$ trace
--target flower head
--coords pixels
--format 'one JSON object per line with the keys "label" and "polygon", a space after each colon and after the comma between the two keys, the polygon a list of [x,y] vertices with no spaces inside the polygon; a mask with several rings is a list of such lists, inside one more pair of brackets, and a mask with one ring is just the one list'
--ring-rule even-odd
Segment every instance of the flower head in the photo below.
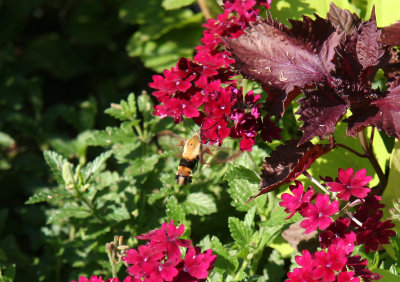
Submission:
{"label": "flower head", "polygon": [[192,242],[188,240],[178,239],[184,232],[184,225],[180,225],[177,229],[171,219],[170,223],[163,223],[160,229],[154,230],[151,231],[147,234],[138,235],[137,238],[141,240],[150,240],[150,244],[152,248],[166,251],[168,258],[176,258],[181,256],[181,253],[179,249],[179,246],[185,247],[189,247]]}
{"label": "flower head", "polygon": [[298,210],[307,206],[311,198],[314,193],[314,190],[310,187],[305,193],[304,190],[303,186],[300,181],[295,180],[295,185],[293,185],[289,186],[290,189],[293,194],[293,195],[286,193],[282,194],[281,198],[282,200],[279,204],[280,206],[285,207],[285,212],[287,213],[291,213],[285,218],[287,219],[291,218]]}
{"label": "flower head", "polygon": [[329,217],[339,211],[339,204],[337,200],[329,204],[329,196],[327,195],[317,194],[315,205],[310,203],[307,207],[301,210],[300,214],[305,217],[308,217],[308,219],[303,220],[300,225],[302,227],[306,229],[305,232],[306,234],[310,233],[315,230],[319,227],[320,230],[324,230],[328,228],[332,221],[333,220]]}
{"label": "flower head", "polygon": [[358,229],[356,233],[357,240],[357,244],[364,244],[365,249],[367,254],[368,254],[370,250],[375,251],[377,250],[380,244],[386,244],[390,243],[389,237],[397,235],[395,231],[391,230],[395,225],[389,220],[381,222],[381,218],[383,217],[383,212],[379,210],[379,211],[374,214],[363,223],[361,228]]}
{"label": "flower head", "polygon": [[339,198],[346,201],[350,199],[350,196],[354,196],[358,198],[365,198],[371,190],[364,186],[370,182],[372,178],[371,176],[366,176],[366,170],[364,169],[357,171],[353,178],[353,169],[349,168],[345,171],[341,168],[339,168],[338,175],[338,180],[335,182],[327,182],[327,185],[330,187],[330,191],[335,192],[339,192],[338,197]]}

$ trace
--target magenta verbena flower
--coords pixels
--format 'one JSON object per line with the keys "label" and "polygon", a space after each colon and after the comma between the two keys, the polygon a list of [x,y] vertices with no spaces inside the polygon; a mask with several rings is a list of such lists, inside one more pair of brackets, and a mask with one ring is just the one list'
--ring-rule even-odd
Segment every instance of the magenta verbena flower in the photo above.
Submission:
{"label": "magenta verbena flower", "polygon": [[235,61],[225,47],[224,38],[236,38],[243,34],[246,27],[252,22],[256,22],[260,10],[255,8],[256,5],[270,8],[271,0],[246,1],[238,0],[223,0],[224,13],[217,16],[217,19],[210,19],[203,25],[206,29],[201,40],[202,44],[196,47],[196,54],[192,60],[184,58],[180,59],[175,67],[164,71],[163,75],[153,75],[153,82],[149,83],[150,87],[156,90],[152,93],[161,104],[155,106],[153,114],[162,118],[169,117],[174,118],[175,123],[180,123],[183,117],[191,118],[202,128],[202,139],[212,144],[217,143],[221,145],[223,140],[227,137],[240,138],[240,150],[245,151],[251,151],[256,142],[258,133],[264,141],[270,142],[274,139],[280,139],[281,130],[271,121],[269,116],[262,118],[259,109],[262,105],[257,102],[261,96],[256,95],[257,99],[252,99],[256,96],[250,91],[243,100],[242,89],[238,89],[231,66]]}
{"label": "magenta verbena flower", "polygon": [[[176,227],[172,220],[168,223],[163,223],[160,229],[153,230],[148,233],[137,236],[138,239],[147,240],[146,244],[138,247],[138,251],[134,249],[128,250],[122,260],[129,264],[127,271],[133,278],[138,279],[144,278],[145,281],[179,281],[183,282],[196,281],[202,281],[208,277],[209,271],[213,269],[216,256],[212,254],[212,250],[208,249],[201,253],[200,248],[191,246],[191,241],[178,238],[184,233],[184,225]],[[181,252],[179,247],[186,248],[185,258],[182,260]]]}
{"label": "magenta verbena flower", "polygon": [[313,274],[315,278],[323,278],[323,281],[330,282],[335,281],[336,277],[335,273],[341,271],[346,264],[347,260],[347,255],[344,249],[339,247],[339,248],[334,245],[331,245],[326,252],[322,250],[314,254],[315,265],[319,265],[313,270]]}
{"label": "magenta verbena flower", "polygon": [[181,253],[179,247],[179,246],[183,247],[187,247],[191,246],[191,241],[177,238],[184,233],[184,226],[183,224],[176,228],[171,219],[170,223],[163,223],[160,229],[150,231],[149,233],[145,234],[138,235],[137,238],[141,240],[149,240],[149,245],[153,248],[157,250],[163,250],[169,258],[173,258],[180,257]]}
{"label": "magenta verbena flower", "polygon": [[190,247],[187,252],[184,261],[184,271],[188,273],[192,276],[198,279],[204,279],[208,277],[208,271],[211,270],[216,259],[216,255],[212,255],[211,249],[207,250],[203,253],[200,252],[200,248],[194,248]]}
{"label": "magenta verbena flower", "polygon": [[358,198],[365,198],[371,190],[367,187],[363,187],[371,181],[372,177],[370,176],[366,176],[366,169],[362,169],[356,172],[353,177],[353,169],[349,167],[346,171],[339,167],[338,173],[338,177],[337,181],[333,182],[327,182],[327,184],[330,188],[330,191],[335,192],[339,192],[337,197],[343,200],[348,201],[350,198],[350,196],[354,196]]}
{"label": "magenta verbena flower", "polygon": [[337,277],[337,282],[360,282],[360,278],[356,277],[354,277],[354,272],[350,271],[351,272],[344,271],[340,273],[339,274]]}
{"label": "magenta verbena flower", "polygon": [[[83,276],[80,276],[78,280],[78,282],[104,282],[104,281],[101,276],[98,277],[94,275],[92,275],[89,279]],[[124,282],[141,282],[141,280],[140,279],[136,279],[131,276],[127,276],[123,281]],[[119,282],[121,281],[117,278],[110,278],[105,281],[106,282]],[[74,280],[70,282],[76,282]]]}
{"label": "magenta verbena flower", "polygon": [[310,203],[304,208],[298,212],[304,217],[308,217],[308,219],[303,220],[300,224],[300,226],[306,229],[305,232],[306,234],[310,233],[318,228],[321,230],[324,230],[328,228],[332,221],[331,216],[339,211],[339,205],[338,201],[333,201],[330,205],[329,200],[329,196],[327,195],[317,194],[315,204]]}
{"label": "magenta verbena flower", "polygon": [[291,218],[298,210],[308,205],[309,202],[314,193],[314,191],[311,187],[305,192],[304,193],[304,188],[301,182],[295,180],[295,185],[293,185],[289,186],[289,188],[293,194],[293,195],[286,193],[282,194],[281,198],[282,200],[279,204],[280,206],[285,207],[285,212],[287,213],[291,213],[285,218],[287,219]]}

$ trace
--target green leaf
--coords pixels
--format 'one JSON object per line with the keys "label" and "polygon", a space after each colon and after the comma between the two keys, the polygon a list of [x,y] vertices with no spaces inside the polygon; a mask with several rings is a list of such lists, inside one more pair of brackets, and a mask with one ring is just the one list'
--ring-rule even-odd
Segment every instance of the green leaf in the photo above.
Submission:
{"label": "green leaf", "polygon": [[265,246],[269,246],[272,242],[281,232],[285,226],[299,219],[299,216],[294,216],[288,220],[285,219],[287,215],[284,211],[284,208],[279,206],[277,202],[273,208],[270,213],[270,217],[266,220],[260,223],[259,222],[259,226],[264,228],[264,233],[260,235],[262,235],[262,241],[259,246],[259,248],[263,248]]}
{"label": "green leaf", "polygon": [[62,175],[62,169],[65,163],[69,162],[60,155],[55,152],[51,151],[45,151],[44,153],[44,157],[46,162],[50,168],[58,184],[64,184],[64,181]]}
{"label": "green leaf", "polygon": [[10,282],[14,281],[16,273],[16,265],[14,264],[7,266],[6,270],[5,270],[3,275],[1,277],[1,272],[0,275],[0,281],[3,282]]}
{"label": "green leaf", "polygon": [[[396,141],[390,159],[389,172],[389,176],[387,185],[382,195],[381,202],[386,205],[383,210],[384,214],[384,218],[390,217],[390,211],[393,207],[393,201],[399,201],[400,197],[399,182],[400,184],[400,145],[399,141]],[[400,231],[400,222],[397,220],[393,221],[396,225],[394,229],[398,234]]]}
{"label": "green leaf", "polygon": [[390,272],[390,271],[383,269],[375,269],[371,272],[375,273],[379,273],[378,274],[382,275],[382,279],[378,280],[381,282],[387,282],[400,281],[400,276],[395,275]]}
{"label": "green leaf", "polygon": [[187,6],[195,2],[197,0],[163,0],[162,5],[165,9],[169,10],[176,9],[186,6]]}
{"label": "green leaf", "polygon": [[66,206],[68,207],[63,207],[60,209],[56,211],[50,216],[49,217],[47,221],[47,224],[58,224],[63,221],[67,218],[77,218],[81,219],[86,218],[92,216],[92,212],[83,207],[71,206]]}
{"label": "green leaf", "polygon": [[258,192],[259,188],[259,180],[256,176],[254,172],[242,166],[236,167],[230,166],[224,178],[228,183],[229,187],[228,192],[232,199],[231,205],[235,207],[238,211],[247,211],[254,206],[261,208],[265,205],[265,196],[261,196],[257,198],[252,201],[247,203],[247,200]]}
{"label": "green leaf", "polygon": [[112,104],[111,107],[105,110],[105,113],[113,117],[122,121],[130,120],[132,121],[136,121],[137,113],[137,111],[135,97],[134,93],[132,93],[128,95],[127,101],[121,100],[119,105],[117,104]]}
{"label": "green leaf", "polygon": [[186,213],[191,214],[203,216],[201,215],[208,215],[217,212],[217,208],[214,200],[210,195],[202,193],[203,192],[199,192],[197,193],[193,193],[189,194],[187,198],[182,204],[183,207]]}
{"label": "green leaf", "polygon": [[254,205],[252,208],[248,210],[245,216],[244,220],[244,224],[250,227],[254,226],[254,220],[256,212],[256,208]]}
{"label": "green leaf", "polygon": [[0,147],[9,147],[15,143],[15,141],[7,134],[3,132],[0,132]]}
{"label": "green leaf", "polygon": [[118,143],[130,143],[134,141],[135,136],[132,132],[128,132],[125,130],[120,128],[112,127],[107,127],[105,130],[93,131],[87,141],[87,144],[91,146],[104,146],[104,147],[112,145]]}
{"label": "green leaf", "polygon": [[83,176],[85,180],[85,182],[91,177],[100,171],[100,170],[107,160],[112,154],[112,151],[108,151],[103,153],[97,157],[91,162],[90,162],[87,164],[85,166],[82,170]]}
{"label": "green leaf", "polygon": [[224,248],[224,247],[220,241],[217,237],[213,236],[211,239],[211,248],[213,251],[213,255],[214,253],[218,256],[215,262],[215,270],[220,273],[224,273],[226,271],[229,273],[233,273],[238,267],[239,263],[237,258],[234,256],[229,254],[228,250]]}
{"label": "green leaf", "polygon": [[37,193],[30,197],[25,203],[26,204],[34,204],[42,202],[50,202],[56,200],[60,200],[73,197],[73,195],[64,188],[66,187],[60,187],[56,188],[53,188],[47,191]]}
{"label": "green leaf", "polygon": [[387,26],[392,24],[399,20],[400,20],[400,16],[399,3],[397,0],[370,0],[366,1],[368,2],[366,9],[365,19],[369,19],[372,9],[373,5],[375,5],[375,12],[378,26],[381,27]]}
{"label": "green leaf", "polygon": [[180,204],[179,206],[177,199],[173,196],[171,196],[168,200],[166,206],[166,212],[168,219],[169,220],[173,220],[175,225],[182,224],[185,222],[185,214],[184,210]]}
{"label": "green leaf", "polygon": [[165,186],[155,192],[151,193],[148,199],[148,203],[151,205],[153,205],[157,200],[168,197],[169,196],[174,193],[173,189],[171,187],[167,187]]}
{"label": "green leaf", "polygon": [[252,237],[252,232],[251,228],[247,225],[246,225],[241,221],[238,218],[230,217],[228,219],[228,224],[232,238],[234,239],[236,244],[241,248],[245,248],[246,247],[250,244]]}
{"label": "green leaf", "polygon": [[151,172],[154,168],[154,167],[157,163],[160,157],[160,155],[154,154],[156,155],[151,155],[140,158],[141,157],[137,157],[133,160],[131,165],[125,169],[124,174],[125,175],[134,177],[136,176],[145,174]]}
{"label": "green leaf", "polygon": [[118,206],[112,205],[107,208],[111,209],[111,212],[108,212],[105,217],[106,219],[107,220],[111,222],[120,222],[125,220],[129,220],[130,218],[129,212],[125,206]]}
{"label": "green leaf", "polygon": [[168,22],[162,23],[165,19],[160,20],[157,26],[153,26],[137,31],[131,38],[128,43],[127,48],[129,56],[139,56],[143,61],[145,66],[154,70],[160,72],[173,66],[182,57],[192,57],[194,51],[194,47],[199,44],[202,32],[201,26],[202,16],[201,12],[195,15],[190,15],[186,11],[183,20],[172,16],[169,20],[170,24]]}
{"label": "green leaf", "polygon": [[154,120],[158,122],[158,119],[153,116],[153,103],[150,96],[145,92],[142,93],[142,94],[138,96],[138,107],[143,117],[143,119],[145,123],[146,124]]}
{"label": "green leaf", "polygon": [[347,9],[353,12],[358,12],[358,9],[351,5],[348,0],[315,0],[301,1],[283,0],[278,1],[272,1],[270,12],[279,19],[279,21],[287,25],[289,24],[287,19],[294,19],[301,20],[302,15],[313,17],[313,13],[317,13],[321,17],[325,18],[328,11],[330,2],[332,2],[337,6],[343,9]]}

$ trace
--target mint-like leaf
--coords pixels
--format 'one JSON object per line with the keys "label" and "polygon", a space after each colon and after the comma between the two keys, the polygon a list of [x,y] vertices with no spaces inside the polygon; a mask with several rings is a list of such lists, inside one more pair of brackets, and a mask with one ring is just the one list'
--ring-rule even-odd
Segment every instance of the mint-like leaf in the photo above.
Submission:
{"label": "mint-like leaf", "polygon": [[58,184],[64,184],[64,180],[62,174],[62,170],[65,162],[69,162],[67,160],[60,155],[55,152],[51,151],[45,151],[44,154],[44,158],[46,162],[50,168]]}
{"label": "mint-like leaf", "polygon": [[220,273],[224,273],[226,270],[229,274],[230,273],[234,272],[238,267],[239,263],[237,258],[235,256],[231,256],[228,252],[229,251],[225,248],[217,237],[213,236],[211,239],[211,248],[216,255],[217,255],[217,259],[215,262],[215,270]]}
{"label": "mint-like leaf", "polygon": [[181,224],[185,222],[185,213],[181,205],[179,204],[178,203],[177,199],[173,196],[171,196],[168,200],[166,206],[166,212],[168,219],[169,220],[173,220],[175,224],[176,225]]}
{"label": "mint-like leaf", "polygon": [[242,222],[238,218],[230,217],[228,220],[228,224],[230,231],[231,235],[235,241],[235,242],[240,248],[244,248],[250,244],[252,237],[252,231],[250,227]]}
{"label": "mint-like leaf", "polygon": [[186,213],[188,213],[196,215],[206,215],[214,213],[218,210],[217,209],[214,199],[209,195],[201,192],[197,193],[193,193],[189,194],[186,200],[182,203],[183,209],[184,209]]}
{"label": "mint-like leaf", "polygon": [[58,188],[48,190],[50,191],[45,191],[37,193],[30,197],[29,198],[25,203],[26,204],[34,204],[42,202],[50,202],[56,200],[61,200],[67,198],[73,197],[73,195],[64,188],[66,187],[60,187]]}

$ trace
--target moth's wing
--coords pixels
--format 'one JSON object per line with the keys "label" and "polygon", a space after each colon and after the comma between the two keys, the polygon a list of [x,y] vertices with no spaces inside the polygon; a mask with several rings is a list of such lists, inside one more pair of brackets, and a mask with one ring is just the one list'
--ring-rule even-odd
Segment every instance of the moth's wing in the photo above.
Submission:
{"label": "moth's wing", "polygon": [[210,155],[212,158],[206,162],[210,164],[221,163],[226,163],[226,162],[234,160],[242,155],[242,151],[233,148],[227,147],[221,147],[213,145],[203,145],[203,159],[205,155]]}
{"label": "moth's wing", "polygon": [[157,135],[157,142],[161,149],[165,152],[170,152],[177,157],[181,157],[183,147],[186,141],[187,140],[180,136],[169,130],[162,130],[164,131],[160,131]]}

